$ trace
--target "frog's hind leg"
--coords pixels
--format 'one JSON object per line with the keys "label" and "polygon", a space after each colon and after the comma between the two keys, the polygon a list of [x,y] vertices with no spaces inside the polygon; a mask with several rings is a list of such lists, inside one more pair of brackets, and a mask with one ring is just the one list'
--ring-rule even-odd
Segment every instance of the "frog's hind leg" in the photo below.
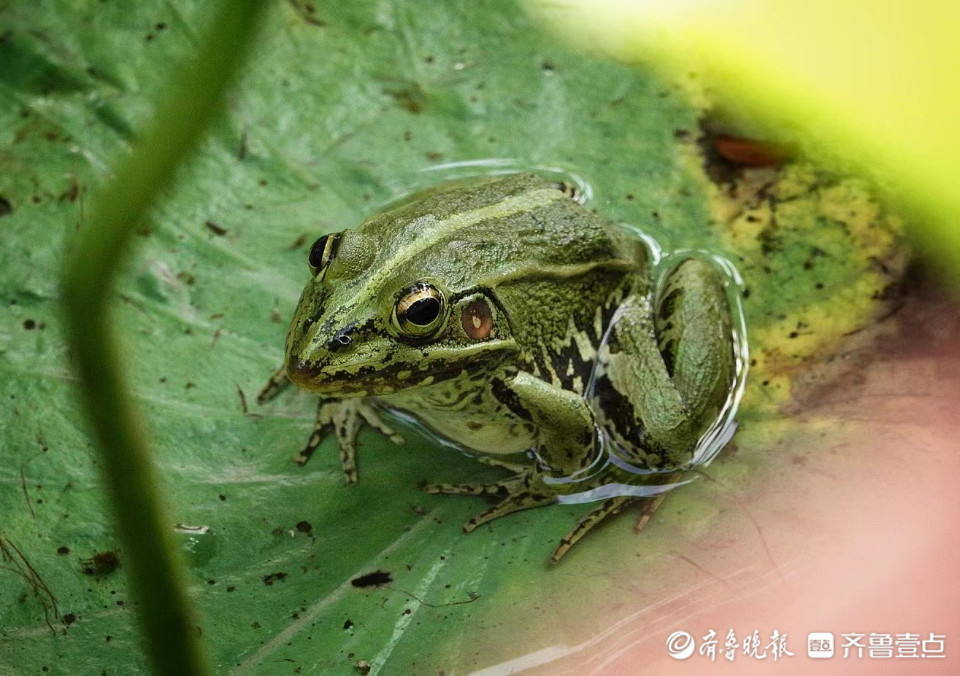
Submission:
{"label": "frog's hind leg", "polygon": [[683,262],[668,275],[658,295],[654,318],[658,346],[668,372],[690,416],[698,420],[698,427],[704,428],[714,422],[734,383],[735,375],[735,362],[731,308],[726,294],[725,281],[717,266],[700,259],[692,258]]}
{"label": "frog's hind leg", "polygon": [[469,533],[478,527],[495,519],[519,511],[555,503],[558,497],[543,484],[541,475],[529,469],[513,477],[495,482],[483,484],[438,484],[425,486],[424,490],[428,493],[437,494],[504,496],[502,500],[489,509],[466,522],[463,527],[464,533]]}
{"label": "frog's hind leg", "polygon": [[647,297],[631,297],[622,304],[608,342],[600,354],[600,374],[597,387],[597,407],[604,417],[604,424],[635,466],[655,469],[683,467],[691,459],[701,434],[716,420],[734,381],[734,365],[732,319],[722,274],[715,266],[703,260],[690,258],[669,273],[651,308]]}
{"label": "frog's hind leg", "polygon": [[[634,502],[642,501],[643,505],[640,515],[634,527],[634,533],[639,534],[649,522],[663,502],[669,491],[665,490],[661,493],[648,497],[622,496],[613,497],[606,500],[589,512],[567,536],[563,538],[551,558],[552,562],[556,563],[569,551],[572,546],[582,538],[593,528],[609,517],[617,515]],[[665,481],[664,485],[677,482],[682,476],[682,472],[675,472]]]}

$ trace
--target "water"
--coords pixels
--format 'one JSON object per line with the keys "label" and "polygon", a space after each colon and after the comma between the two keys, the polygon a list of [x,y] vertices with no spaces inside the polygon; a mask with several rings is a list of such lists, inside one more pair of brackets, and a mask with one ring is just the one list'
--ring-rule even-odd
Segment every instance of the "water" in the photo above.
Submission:
{"label": "water", "polygon": [[186,554],[185,559],[191,567],[198,567],[206,564],[216,555],[217,545],[216,538],[211,528],[204,525],[189,525],[180,523],[174,527],[174,533],[180,544],[182,551]]}
{"label": "water", "polygon": [[573,184],[576,189],[575,200],[583,205],[591,201],[594,195],[593,187],[587,180],[570,170],[556,166],[522,164],[515,160],[507,158],[489,158],[485,159],[438,164],[425,168],[422,172],[432,174],[439,174],[438,184],[442,182],[486,176],[497,176],[528,172],[533,172],[545,178]]}

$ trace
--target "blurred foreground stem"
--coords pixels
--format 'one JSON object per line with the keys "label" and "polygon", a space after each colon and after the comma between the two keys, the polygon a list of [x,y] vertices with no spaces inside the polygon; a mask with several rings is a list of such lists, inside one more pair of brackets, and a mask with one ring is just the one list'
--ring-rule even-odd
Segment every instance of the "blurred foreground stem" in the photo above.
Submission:
{"label": "blurred foreground stem", "polygon": [[65,264],[62,291],[70,351],[81,380],[80,389],[99,444],[103,470],[115,511],[124,560],[150,662],[157,674],[209,674],[209,663],[187,595],[181,565],[173,545],[172,524],[162,504],[142,425],[129,388],[123,377],[109,301],[115,297],[115,280],[135,226],[139,225],[159,193],[169,184],[177,166],[189,155],[220,108],[225,93],[254,38],[256,21],[267,3],[263,0],[233,0],[221,4],[191,63],[184,64],[151,123],[119,165],[111,182],[95,197]]}

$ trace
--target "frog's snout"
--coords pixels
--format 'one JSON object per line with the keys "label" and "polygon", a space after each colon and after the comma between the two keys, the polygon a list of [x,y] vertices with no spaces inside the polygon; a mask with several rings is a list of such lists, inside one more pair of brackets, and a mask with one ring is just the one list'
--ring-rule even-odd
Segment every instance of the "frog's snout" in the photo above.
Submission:
{"label": "frog's snout", "polygon": [[294,358],[289,360],[286,366],[286,371],[289,378],[292,382],[302,387],[308,387],[310,383],[315,382],[320,373],[321,369],[320,365],[297,358]]}

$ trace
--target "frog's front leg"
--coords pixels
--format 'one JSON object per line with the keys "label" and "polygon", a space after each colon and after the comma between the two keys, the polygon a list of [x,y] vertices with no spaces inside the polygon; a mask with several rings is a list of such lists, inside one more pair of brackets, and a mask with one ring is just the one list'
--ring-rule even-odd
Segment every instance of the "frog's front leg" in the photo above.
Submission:
{"label": "frog's front leg", "polygon": [[358,480],[356,460],[356,442],[359,431],[365,423],[398,444],[404,443],[404,439],[385,423],[381,419],[378,409],[364,398],[353,398],[349,399],[319,399],[314,428],[306,444],[300,451],[295,460],[301,466],[307,463],[315,451],[330,432],[334,432],[338,441],[340,459],[345,479],[348,484],[356,484]]}
{"label": "frog's front leg", "polygon": [[[381,420],[378,409],[364,398],[350,399],[319,399],[314,428],[306,444],[295,458],[295,462],[301,466],[307,463],[313,454],[330,432],[334,432],[338,440],[341,463],[346,482],[350,484],[356,484],[358,480],[356,460],[356,440],[360,429],[365,423],[398,444],[404,443],[404,439]],[[258,395],[257,400],[260,405],[273,399],[291,383],[282,367],[273,373]]]}
{"label": "frog's front leg", "polygon": [[426,487],[427,492],[467,495],[484,495],[501,497],[501,502],[464,524],[464,531],[469,532],[489,521],[514,512],[557,502],[557,489],[544,480],[549,477],[569,477],[589,467],[597,457],[600,449],[600,433],[588,403],[578,394],[541,380],[525,372],[519,372],[512,379],[494,381],[493,394],[517,415],[533,423],[537,429],[537,443],[535,451],[542,466],[524,468],[511,478],[487,484],[473,485],[431,485]]}
{"label": "frog's front leg", "polygon": [[271,375],[268,381],[260,391],[257,396],[257,403],[262,405],[273,399],[288,387],[291,383],[287,375],[285,367],[282,366]]}

